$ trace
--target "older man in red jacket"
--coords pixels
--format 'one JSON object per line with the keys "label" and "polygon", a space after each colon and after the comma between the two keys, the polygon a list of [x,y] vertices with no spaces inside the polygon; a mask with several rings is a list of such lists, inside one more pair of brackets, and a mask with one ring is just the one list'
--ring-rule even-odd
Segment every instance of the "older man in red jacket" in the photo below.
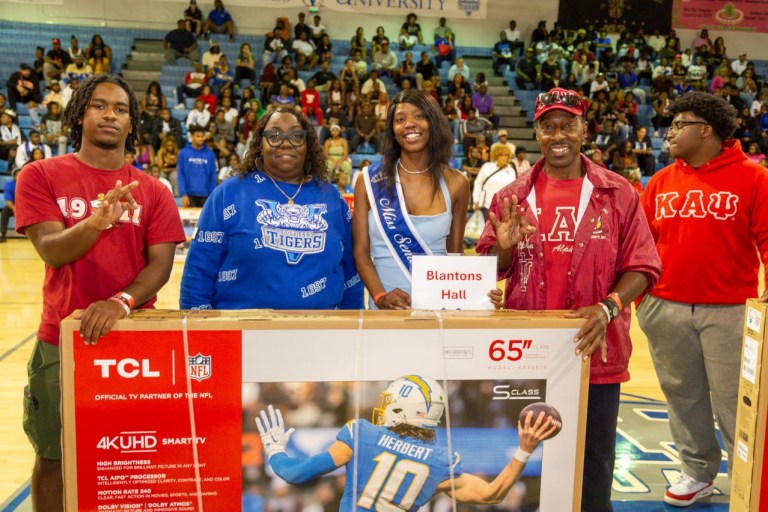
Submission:
{"label": "older man in red jacket", "polygon": [[631,352],[629,303],[657,281],[661,272],[661,265],[637,194],[626,179],[594,164],[579,153],[586,134],[585,105],[581,97],[571,91],[555,88],[537,98],[535,116],[535,132],[543,157],[531,170],[497,193],[490,206],[489,220],[477,246],[478,254],[497,254],[499,278],[506,278],[505,307],[513,309],[571,309],[569,316],[585,318],[586,322],[574,339],[576,355],[591,359],[591,366],[581,510],[592,512],[612,511],[610,499],[615,452],[615,442],[621,382],[629,381],[628,362]]}

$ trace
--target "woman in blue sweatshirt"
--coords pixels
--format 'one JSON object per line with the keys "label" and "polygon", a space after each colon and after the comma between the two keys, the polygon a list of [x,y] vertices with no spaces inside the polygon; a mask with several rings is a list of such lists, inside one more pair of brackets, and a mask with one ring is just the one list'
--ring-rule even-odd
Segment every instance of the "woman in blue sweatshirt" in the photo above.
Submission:
{"label": "woman in blue sweatshirt", "polygon": [[258,308],[289,309],[361,309],[363,305],[363,286],[355,268],[352,250],[351,214],[338,189],[326,181],[327,166],[316,134],[306,117],[292,108],[278,107],[260,120],[249,148],[235,178],[225,181],[213,191],[201,214],[196,235],[187,257],[182,280],[180,304],[182,309],[235,309]]}

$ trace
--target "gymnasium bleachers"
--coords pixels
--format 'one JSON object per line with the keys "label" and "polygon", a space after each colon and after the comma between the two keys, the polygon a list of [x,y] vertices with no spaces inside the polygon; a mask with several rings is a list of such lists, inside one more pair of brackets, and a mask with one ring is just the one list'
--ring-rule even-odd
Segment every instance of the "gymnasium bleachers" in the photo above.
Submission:
{"label": "gymnasium bleachers", "polygon": [[[120,73],[131,58],[131,52],[137,39],[161,41],[168,30],[160,30],[39,24],[0,21],[0,29],[4,36],[0,41],[0,84],[4,85],[6,80],[18,67],[21,62],[33,63],[35,47],[41,46],[48,50],[52,36],[62,39],[62,47],[67,49],[72,33],[77,36],[84,50],[94,34],[100,34],[113,51],[112,73]],[[174,65],[163,64],[158,80],[171,108],[177,104],[176,89],[190,69],[189,61],[180,60]],[[258,70],[265,39],[265,35],[239,35],[232,41],[225,37],[213,37],[232,62],[243,42],[249,43],[256,57]],[[504,68],[503,79],[508,85],[509,94],[514,96],[528,122],[532,122],[536,96],[540,91],[519,90],[515,82],[515,71]],[[338,76],[349,53],[350,43],[348,39],[333,40],[333,53],[330,70]],[[458,46],[457,55],[490,60],[492,47]],[[32,122],[25,105],[18,105],[18,124],[26,134],[32,127]],[[641,125],[651,128],[652,107],[648,104],[638,106],[638,117]],[[175,118],[184,121],[195,100],[187,99],[183,108],[173,109],[172,113]],[[362,152],[350,155],[354,168],[363,159],[375,160],[379,156]],[[764,76],[768,75],[768,61],[754,61],[757,73]],[[388,77],[383,77],[389,95],[393,96],[399,89]],[[658,162],[662,139],[658,137],[652,137],[652,147]],[[418,45],[411,50],[417,62],[421,51],[431,52],[428,45]],[[447,86],[448,64],[439,69],[442,87]],[[463,154],[461,145],[455,145],[455,163],[459,163]],[[306,82],[316,71],[299,71],[299,76]],[[393,45],[393,49],[401,62],[406,54]],[[202,39],[199,43],[201,53],[207,51],[208,43]],[[6,162],[0,162],[0,172],[6,172]],[[138,98],[144,95],[144,90],[136,90]],[[644,84],[643,89],[649,92],[649,87]]]}

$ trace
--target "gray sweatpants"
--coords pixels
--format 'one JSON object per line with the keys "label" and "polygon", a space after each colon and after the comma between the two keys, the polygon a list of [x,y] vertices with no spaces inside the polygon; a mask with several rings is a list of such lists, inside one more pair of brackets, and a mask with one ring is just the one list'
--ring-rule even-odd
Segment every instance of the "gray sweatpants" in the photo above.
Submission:
{"label": "gray sweatpants", "polygon": [[637,310],[638,323],[647,336],[652,358],[662,390],[668,402],[670,429],[682,461],[684,474],[707,483],[716,477],[722,456],[715,432],[714,417],[720,430],[728,457],[728,473],[731,474],[739,379],[740,361],[745,305],[695,305],[668,301],[647,295]]}

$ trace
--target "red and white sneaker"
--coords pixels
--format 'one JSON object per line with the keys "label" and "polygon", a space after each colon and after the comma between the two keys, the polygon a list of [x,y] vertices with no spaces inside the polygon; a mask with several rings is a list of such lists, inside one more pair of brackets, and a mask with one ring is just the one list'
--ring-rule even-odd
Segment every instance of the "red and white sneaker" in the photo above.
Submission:
{"label": "red and white sneaker", "polygon": [[713,482],[704,482],[698,481],[682,472],[676,483],[671,486],[665,491],[664,502],[679,507],[685,507],[690,505],[702,498],[712,495],[714,490]]}

